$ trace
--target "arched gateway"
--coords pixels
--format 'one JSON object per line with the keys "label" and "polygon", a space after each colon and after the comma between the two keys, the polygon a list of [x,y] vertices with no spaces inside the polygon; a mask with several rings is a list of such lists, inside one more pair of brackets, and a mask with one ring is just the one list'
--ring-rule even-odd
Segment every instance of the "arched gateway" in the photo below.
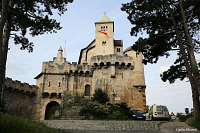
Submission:
{"label": "arched gateway", "polygon": [[59,107],[60,107],[59,103],[55,101],[53,101],[49,102],[46,106],[45,115],[45,120],[49,120],[51,117],[53,115],[58,112],[56,111],[59,111]]}

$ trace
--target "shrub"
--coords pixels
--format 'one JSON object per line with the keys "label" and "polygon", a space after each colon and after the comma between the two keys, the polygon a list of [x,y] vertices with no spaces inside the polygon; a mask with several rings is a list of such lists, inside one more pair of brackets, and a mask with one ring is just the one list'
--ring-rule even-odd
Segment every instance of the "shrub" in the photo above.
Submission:
{"label": "shrub", "polygon": [[51,120],[58,120],[60,117],[60,115],[55,115],[55,114],[51,116],[50,119]]}
{"label": "shrub", "polygon": [[180,122],[185,122],[187,118],[186,115],[180,114],[182,113],[177,113],[177,118],[178,118]]}
{"label": "shrub", "polygon": [[197,128],[199,131],[200,129],[200,118],[194,119],[194,117],[191,117],[187,119],[186,123],[190,126]]}
{"label": "shrub", "polygon": [[95,120],[96,119],[127,119],[131,118],[132,114],[132,112],[129,107],[128,107],[126,103],[114,104],[109,104],[111,103],[105,104],[101,104],[97,102],[90,102],[90,103],[82,108],[80,112],[80,115],[85,116],[86,119],[90,118],[90,116],[93,116]]}
{"label": "shrub", "polygon": [[129,119],[127,118],[132,117],[133,111],[131,111],[130,107],[127,107],[129,106],[125,103],[119,103],[121,104],[117,104],[120,108],[120,112],[122,113],[123,119]]}
{"label": "shrub", "polygon": [[98,101],[96,102],[104,104],[109,101],[108,95],[104,92],[103,93],[102,89],[99,89],[95,90],[95,93],[93,95],[92,101]]}

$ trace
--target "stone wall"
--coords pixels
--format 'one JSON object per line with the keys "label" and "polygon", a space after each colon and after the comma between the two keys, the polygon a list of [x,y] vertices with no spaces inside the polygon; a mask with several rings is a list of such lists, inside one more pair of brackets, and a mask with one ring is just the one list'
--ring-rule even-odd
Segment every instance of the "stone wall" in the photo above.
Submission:
{"label": "stone wall", "polygon": [[8,78],[6,78],[5,81],[4,97],[5,103],[5,110],[8,114],[25,117],[35,119],[37,118],[37,107],[36,109],[37,103],[37,93],[38,89],[37,87],[33,85],[29,85],[26,83],[22,83],[19,81],[13,81],[12,79]]}

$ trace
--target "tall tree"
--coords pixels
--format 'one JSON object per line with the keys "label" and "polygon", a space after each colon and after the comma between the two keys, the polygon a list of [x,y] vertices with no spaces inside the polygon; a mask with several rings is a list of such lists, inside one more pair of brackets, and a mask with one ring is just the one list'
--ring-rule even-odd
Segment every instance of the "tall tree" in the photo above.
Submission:
{"label": "tall tree", "polygon": [[73,0],[0,0],[0,79],[1,99],[3,95],[4,80],[5,78],[5,73],[7,57],[8,47],[10,38],[14,39],[15,44],[21,44],[21,50],[25,50],[26,49],[30,52],[34,51],[33,50],[33,43],[29,41],[26,37],[27,33],[34,37],[45,33],[56,33],[56,31],[61,29],[60,23],[51,17],[53,14],[57,13],[60,15],[64,14],[65,11],[67,11],[67,4],[73,2]]}
{"label": "tall tree", "polygon": [[137,36],[138,33],[145,32],[148,34],[148,38],[139,38],[137,42],[133,45],[133,49],[143,53],[144,57],[143,61],[145,64],[150,63],[156,63],[160,56],[170,56],[170,51],[175,50],[177,51],[177,58],[174,62],[170,69],[164,72],[161,76],[162,80],[165,81],[169,80],[170,83],[173,83],[177,78],[182,80],[187,77],[188,77],[191,85],[193,101],[194,110],[195,118],[200,117],[200,105],[199,101],[200,91],[200,76],[198,68],[199,68],[198,64],[195,58],[195,51],[198,55],[200,48],[200,44],[198,36],[200,28],[200,0],[137,0],[133,0],[132,2],[128,3],[122,5],[122,11],[127,11],[129,21],[133,24],[133,28],[131,30],[131,35]]}

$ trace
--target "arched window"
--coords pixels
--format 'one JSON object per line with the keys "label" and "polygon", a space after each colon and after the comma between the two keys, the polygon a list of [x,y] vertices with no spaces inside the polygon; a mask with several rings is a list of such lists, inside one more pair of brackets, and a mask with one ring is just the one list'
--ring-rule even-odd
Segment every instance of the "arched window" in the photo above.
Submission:
{"label": "arched window", "polygon": [[106,41],[102,41],[102,44],[103,46],[106,45]]}
{"label": "arched window", "polygon": [[90,96],[90,85],[86,84],[88,85],[85,85],[85,90],[84,95],[86,96]]}
{"label": "arched window", "polygon": [[120,52],[120,48],[117,48],[117,52]]}
{"label": "arched window", "polygon": [[108,26],[105,26],[105,31],[108,31]]}

